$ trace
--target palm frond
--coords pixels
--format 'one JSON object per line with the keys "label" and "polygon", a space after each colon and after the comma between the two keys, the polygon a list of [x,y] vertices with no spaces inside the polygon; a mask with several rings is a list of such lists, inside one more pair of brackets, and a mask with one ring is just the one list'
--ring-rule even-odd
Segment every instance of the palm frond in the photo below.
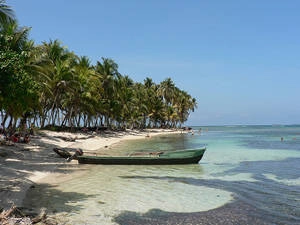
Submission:
{"label": "palm frond", "polygon": [[11,7],[7,5],[5,0],[0,0],[0,28],[5,24],[13,22],[15,20],[15,16],[14,12],[11,8]]}

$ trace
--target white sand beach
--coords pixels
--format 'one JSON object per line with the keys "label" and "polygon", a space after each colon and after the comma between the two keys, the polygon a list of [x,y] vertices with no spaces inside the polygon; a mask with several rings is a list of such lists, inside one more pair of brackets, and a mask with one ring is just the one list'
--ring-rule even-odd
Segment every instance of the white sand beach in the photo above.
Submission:
{"label": "white sand beach", "polygon": [[[69,163],[64,159],[59,157],[53,150],[53,148],[65,148],[74,150],[80,148],[85,152],[92,153],[97,151],[101,148],[105,149],[105,154],[109,154],[110,146],[121,141],[126,140],[144,138],[151,138],[151,136],[180,132],[174,130],[153,129],[144,131],[130,130],[114,132],[108,131],[100,133],[71,133],[65,132],[39,131],[36,135],[32,136],[29,144],[16,143],[9,145],[0,145],[0,208],[7,209],[13,205],[22,206],[22,202],[29,188],[34,187],[35,183],[43,182],[50,183],[57,182],[57,176],[54,175],[59,171],[59,179],[68,179],[68,176],[61,175],[64,173],[70,173],[71,171],[80,172],[76,168],[77,161],[73,161]],[[73,165],[71,168],[69,165]]]}

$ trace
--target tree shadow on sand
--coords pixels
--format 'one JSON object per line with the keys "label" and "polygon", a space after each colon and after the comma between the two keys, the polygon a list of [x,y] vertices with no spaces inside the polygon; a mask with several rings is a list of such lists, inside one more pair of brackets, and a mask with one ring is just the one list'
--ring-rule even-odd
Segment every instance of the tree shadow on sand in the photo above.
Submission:
{"label": "tree shadow on sand", "polygon": [[[51,144],[42,142],[44,141],[40,139],[40,136],[34,136],[29,144],[25,144],[17,143],[10,146],[6,146],[0,145],[0,169],[1,173],[0,180],[0,208],[8,209],[14,204],[19,207],[25,191],[35,183],[29,180],[29,177],[43,173],[45,174],[54,172],[64,174],[66,174],[66,171],[70,172],[79,170],[83,171],[83,167],[79,168],[78,164],[66,163],[65,159],[59,157],[53,150],[53,148],[58,147],[55,143]],[[73,149],[74,152],[77,149]]]}
{"label": "tree shadow on sand", "polygon": [[37,185],[32,185],[30,189],[27,191],[26,196],[23,202],[23,206],[25,210],[35,212],[42,208],[46,208],[48,213],[53,214],[58,212],[61,213],[71,213],[69,212],[75,213],[80,211],[83,207],[78,203],[95,196],[93,195],[88,195],[83,193],[73,192],[63,192],[57,189],[56,185],[42,184]]}

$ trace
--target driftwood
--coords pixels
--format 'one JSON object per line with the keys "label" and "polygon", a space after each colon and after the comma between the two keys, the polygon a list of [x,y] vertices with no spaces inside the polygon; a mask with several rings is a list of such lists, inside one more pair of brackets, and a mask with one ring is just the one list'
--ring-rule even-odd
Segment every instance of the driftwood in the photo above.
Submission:
{"label": "driftwood", "polygon": [[47,216],[46,211],[46,209],[44,208],[42,208],[40,214],[36,217],[32,219],[32,222],[33,224],[38,223],[45,220]]}
{"label": "driftwood", "polygon": [[4,211],[3,210],[0,214],[0,224],[3,225],[18,225],[23,224],[25,225],[38,224],[36,223],[48,225],[54,224],[58,224],[56,222],[52,223],[48,221],[47,220],[46,208],[42,208],[40,214],[37,216],[33,218],[30,218],[23,213],[19,208],[14,205],[9,209]]}
{"label": "driftwood", "polygon": [[71,157],[67,158],[68,163],[69,162],[74,159],[77,160],[77,157],[83,155],[83,153],[82,149],[77,149],[73,155]]}
{"label": "driftwood", "polygon": [[73,138],[73,137],[57,136],[55,136],[55,137],[63,140],[69,142],[75,142],[77,138],[78,137]]}
{"label": "driftwood", "polygon": [[2,211],[0,215],[0,222],[2,222],[2,220],[5,220],[9,217],[11,217],[13,213],[14,213],[17,208],[17,207],[13,205],[10,209]]}
{"label": "driftwood", "polygon": [[19,210],[14,204],[10,209],[2,211],[0,215],[0,224],[4,225],[8,225],[25,224],[32,224],[32,223],[29,218],[24,215],[21,210]]}
{"label": "driftwood", "polygon": [[70,142],[75,142],[76,140],[76,138],[68,137],[61,137],[62,140]]}
{"label": "driftwood", "polygon": [[64,158],[69,162],[74,159],[77,159],[77,156],[79,156],[83,155],[83,153],[82,149],[76,149],[75,153],[71,154],[68,150],[59,148],[54,148],[53,151],[57,153],[60,156]]}
{"label": "driftwood", "polygon": [[67,159],[71,157],[72,155],[70,152],[64,149],[60,148],[53,148],[53,151],[63,158]]}

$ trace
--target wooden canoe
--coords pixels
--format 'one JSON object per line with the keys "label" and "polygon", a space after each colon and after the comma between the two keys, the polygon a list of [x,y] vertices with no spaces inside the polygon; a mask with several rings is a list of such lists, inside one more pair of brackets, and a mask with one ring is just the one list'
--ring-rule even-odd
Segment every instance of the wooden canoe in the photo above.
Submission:
{"label": "wooden canoe", "polygon": [[206,149],[205,147],[201,147],[203,148],[195,149],[181,150],[160,152],[157,154],[148,154],[147,156],[143,155],[125,156],[87,156],[85,155],[77,157],[79,163],[84,164],[99,164],[122,165],[147,165],[182,164],[195,164],[199,162],[202,158]]}

